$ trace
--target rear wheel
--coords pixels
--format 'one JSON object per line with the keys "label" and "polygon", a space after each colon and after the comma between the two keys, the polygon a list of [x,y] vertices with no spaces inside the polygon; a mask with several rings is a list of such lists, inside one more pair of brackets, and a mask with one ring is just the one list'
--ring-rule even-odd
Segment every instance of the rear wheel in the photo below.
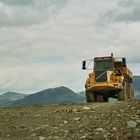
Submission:
{"label": "rear wheel", "polygon": [[129,83],[129,87],[128,98],[129,102],[130,101],[134,99],[134,91],[132,83]]}
{"label": "rear wheel", "polygon": [[124,90],[120,90],[118,93],[118,101],[125,101],[126,99]]}
{"label": "rear wheel", "polygon": [[131,100],[135,99],[134,98],[134,90],[132,86],[131,88]]}
{"label": "rear wheel", "polygon": [[118,101],[127,101],[127,87],[128,89],[127,85],[128,86],[125,80],[123,84],[123,89],[118,91],[118,95],[117,95],[118,97]]}

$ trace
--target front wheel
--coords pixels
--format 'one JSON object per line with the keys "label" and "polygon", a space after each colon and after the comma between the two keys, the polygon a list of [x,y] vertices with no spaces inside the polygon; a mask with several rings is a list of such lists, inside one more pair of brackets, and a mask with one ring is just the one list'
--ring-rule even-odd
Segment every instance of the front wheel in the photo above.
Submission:
{"label": "front wheel", "polygon": [[101,94],[96,94],[96,102],[108,102],[109,97],[108,99],[108,97]]}
{"label": "front wheel", "polygon": [[103,95],[96,95],[96,101],[99,102],[104,102],[104,98]]}
{"label": "front wheel", "polygon": [[95,95],[92,91],[88,91],[87,89],[86,94],[86,101],[89,102],[95,102]]}

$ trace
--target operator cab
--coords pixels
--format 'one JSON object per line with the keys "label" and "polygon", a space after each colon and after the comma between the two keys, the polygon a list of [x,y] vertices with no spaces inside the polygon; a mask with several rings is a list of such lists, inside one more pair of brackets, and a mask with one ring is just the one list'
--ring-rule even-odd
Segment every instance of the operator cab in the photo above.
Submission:
{"label": "operator cab", "polygon": [[114,58],[112,57],[97,57],[99,58],[95,58],[94,61],[94,71],[112,71],[114,68]]}

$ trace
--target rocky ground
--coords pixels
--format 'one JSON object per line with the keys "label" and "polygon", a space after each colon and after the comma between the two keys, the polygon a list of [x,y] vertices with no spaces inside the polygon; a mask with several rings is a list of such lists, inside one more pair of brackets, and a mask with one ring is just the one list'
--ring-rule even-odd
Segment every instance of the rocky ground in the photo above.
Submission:
{"label": "rocky ground", "polygon": [[0,109],[0,140],[140,140],[140,101],[134,101],[132,102],[127,102],[105,103],[82,104],[80,105],[46,105],[40,106],[38,105],[26,107],[21,107],[10,109]]}

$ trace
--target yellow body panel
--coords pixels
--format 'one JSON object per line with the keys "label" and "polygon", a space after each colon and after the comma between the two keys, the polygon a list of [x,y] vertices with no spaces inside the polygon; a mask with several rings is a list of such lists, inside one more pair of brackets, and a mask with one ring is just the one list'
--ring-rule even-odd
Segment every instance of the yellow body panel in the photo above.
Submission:
{"label": "yellow body panel", "polygon": [[95,78],[95,74],[94,72],[89,74],[89,76],[86,82],[86,86],[87,90],[97,91],[102,92],[110,91],[114,90],[123,89],[123,77],[121,76],[116,76],[113,72],[112,70],[112,73],[109,78],[109,82],[96,82]]}
{"label": "yellow body panel", "polygon": [[101,91],[99,92],[103,91],[102,92],[114,90],[119,89],[123,89],[123,87],[122,83],[115,83],[105,82],[102,82],[98,83],[91,84],[88,86],[87,84],[87,88],[88,90],[97,91]]}

